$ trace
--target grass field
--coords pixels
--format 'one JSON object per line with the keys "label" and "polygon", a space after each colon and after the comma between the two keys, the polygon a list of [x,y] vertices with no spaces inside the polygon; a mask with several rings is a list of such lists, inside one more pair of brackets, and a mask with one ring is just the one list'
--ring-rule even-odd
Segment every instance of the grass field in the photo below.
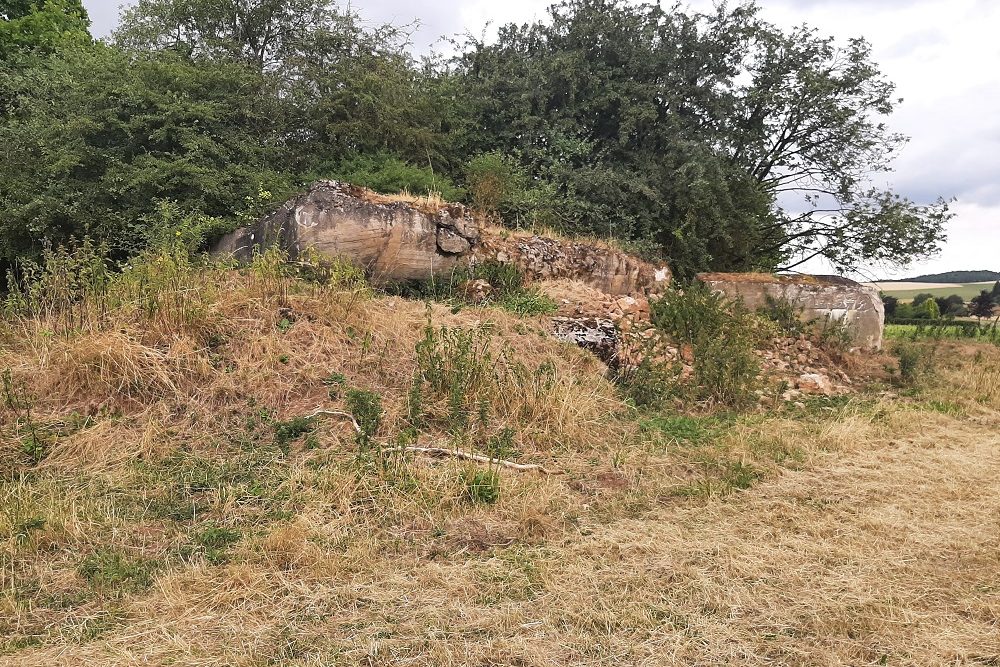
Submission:
{"label": "grass field", "polygon": [[908,301],[923,293],[928,293],[935,297],[945,297],[955,294],[959,295],[966,301],[980,294],[983,289],[990,290],[994,283],[974,283],[954,284],[944,287],[936,286],[932,283],[927,283],[926,286],[913,287],[911,283],[902,283],[898,288],[892,283],[874,283],[884,293],[895,297],[903,301]]}
{"label": "grass field", "polygon": [[1000,343],[1000,330],[992,325],[985,326],[979,329],[975,329],[943,323],[932,324],[921,326],[909,324],[886,324],[884,334],[886,339],[893,340],[916,340],[937,339],[970,340],[994,343]]}
{"label": "grass field", "polygon": [[[936,368],[906,388],[875,386],[850,398],[818,398],[735,414],[680,406],[644,413],[625,403],[593,356],[544,334],[542,320],[490,308],[452,308],[372,294],[370,290],[290,282],[267,272],[172,273],[157,302],[90,310],[86,302],[0,323],[0,587],[0,664],[26,667],[166,665],[209,667],[441,666],[868,665],[997,665],[1000,652],[1000,347],[974,343],[903,343]],[[458,357],[477,370],[468,391],[483,401],[476,410],[453,410],[462,393],[421,394],[421,444],[443,441],[461,425],[480,424],[509,459],[543,465],[555,474],[394,453],[412,419],[415,372],[422,358],[443,374]]]}

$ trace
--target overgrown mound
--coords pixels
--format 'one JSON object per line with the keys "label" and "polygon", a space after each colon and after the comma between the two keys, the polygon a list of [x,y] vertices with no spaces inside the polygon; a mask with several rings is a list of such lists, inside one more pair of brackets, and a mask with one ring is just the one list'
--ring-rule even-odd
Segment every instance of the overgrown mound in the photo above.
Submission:
{"label": "overgrown mound", "polygon": [[[584,662],[620,640],[607,630],[636,596],[663,605],[662,592],[686,590],[669,584],[682,568],[638,586],[630,577],[656,568],[618,567],[619,556],[638,547],[637,532],[648,531],[654,546],[676,530],[646,525],[668,510],[687,521],[711,498],[725,497],[847,447],[864,448],[903,429],[970,416],[989,420],[1000,404],[996,348],[952,358],[948,385],[897,407],[876,396],[812,398],[765,413],[755,401],[748,412],[733,411],[747,385],[742,325],[759,316],[734,310],[698,308],[697,293],[653,309],[663,331],[688,332],[698,365],[685,385],[666,384],[667,396],[688,401],[686,411],[640,402],[660,390],[656,372],[608,380],[608,367],[588,353],[552,337],[542,316],[525,314],[501,296],[475,307],[455,293],[429,294],[430,302],[375,292],[350,265],[286,264],[273,252],[240,270],[201,264],[181,249],[147,254],[115,274],[87,246],[77,255],[56,251],[5,299],[0,346],[0,653],[24,664],[372,664],[388,653],[421,664],[545,664],[555,654],[568,665]],[[628,618],[628,646],[644,646],[645,633],[663,633],[662,615],[641,611]],[[928,356],[915,347],[899,359],[908,393],[924,385]],[[712,616],[698,596],[680,595],[667,603],[690,619]],[[704,332],[714,330],[733,345],[714,344]]]}

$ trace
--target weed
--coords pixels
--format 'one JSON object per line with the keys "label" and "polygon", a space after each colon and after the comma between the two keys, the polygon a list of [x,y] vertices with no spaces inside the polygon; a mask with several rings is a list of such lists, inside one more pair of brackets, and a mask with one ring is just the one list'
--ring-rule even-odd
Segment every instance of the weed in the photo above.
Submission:
{"label": "weed", "polygon": [[348,407],[359,427],[356,439],[360,451],[365,452],[372,450],[375,444],[375,438],[382,421],[383,411],[379,394],[365,390],[351,389],[347,391],[346,400]]}
{"label": "weed", "polygon": [[343,373],[333,372],[323,380],[323,384],[328,387],[328,394],[331,400],[338,400],[347,385],[347,381],[346,377]]}
{"label": "weed", "polygon": [[797,307],[785,298],[776,298],[766,294],[765,299],[765,305],[757,310],[764,317],[776,323],[782,331],[789,335],[796,336],[806,332],[809,327],[802,319],[804,310],[801,306]]}
{"label": "weed", "polygon": [[754,350],[762,335],[758,319],[743,307],[742,303],[729,301],[700,283],[693,283],[682,290],[674,289],[652,305],[652,317],[655,327],[682,346],[689,346],[693,355],[691,380],[687,383],[679,383],[679,389],[691,397],[736,406],[749,404],[756,399],[754,392],[759,383],[760,364]]}
{"label": "weed", "polygon": [[463,495],[466,500],[473,503],[488,504],[493,504],[497,502],[500,496],[500,475],[498,471],[492,468],[486,470],[475,468],[467,468],[462,471],[461,478],[463,485]]}
{"label": "weed", "polygon": [[655,417],[643,423],[643,427],[647,430],[651,430],[666,437],[668,444],[699,446],[704,443],[711,437],[713,432],[706,424],[705,420],[683,415]]}
{"label": "weed", "polygon": [[109,548],[102,548],[84,558],[78,567],[78,572],[94,589],[125,594],[139,592],[149,587],[152,583],[154,574],[162,565],[154,559],[142,557],[131,558],[120,552]]}
{"label": "weed", "polygon": [[214,565],[219,565],[228,562],[229,557],[225,549],[239,540],[241,536],[239,531],[229,528],[223,527],[213,523],[208,523],[192,535],[192,543],[201,550],[208,562]]}
{"label": "weed", "polygon": [[913,388],[920,384],[925,378],[933,372],[934,366],[934,348],[924,344],[916,343],[910,343],[899,341],[893,349],[898,361],[899,381],[903,386]]}
{"label": "weed", "polygon": [[0,375],[0,381],[5,407],[15,414],[15,425],[26,431],[21,440],[21,450],[29,459],[32,463],[37,464],[45,457],[49,447],[48,439],[32,416],[32,402],[23,383],[16,383],[10,370],[6,369]]}
{"label": "weed", "polygon": [[275,442],[281,450],[287,452],[289,444],[303,435],[311,432],[313,428],[313,419],[305,416],[297,416],[285,421],[275,421],[273,425]]}

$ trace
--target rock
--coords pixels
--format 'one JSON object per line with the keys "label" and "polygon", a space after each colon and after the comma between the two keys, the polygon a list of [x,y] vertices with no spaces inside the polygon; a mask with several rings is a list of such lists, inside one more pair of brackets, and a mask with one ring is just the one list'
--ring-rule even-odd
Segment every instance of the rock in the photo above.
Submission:
{"label": "rock", "polygon": [[798,390],[805,394],[830,396],[834,394],[834,387],[832,382],[827,376],[816,373],[808,373],[800,376],[796,382],[796,386]]}
{"label": "rock", "polygon": [[459,287],[459,291],[463,295],[464,299],[474,304],[480,304],[486,301],[492,294],[493,288],[487,280],[479,279],[463,282]]}
{"label": "rock", "polygon": [[445,227],[440,227],[437,232],[437,245],[438,249],[445,253],[456,255],[468,252],[471,248],[471,244],[469,240],[461,235],[455,230]]}
{"label": "rock", "polygon": [[634,256],[606,245],[543,237],[534,235],[519,235],[515,233],[504,237],[494,234],[484,234],[472,252],[475,262],[494,261],[512,263],[518,266],[530,281],[557,279],[577,280],[609,294],[637,296],[662,293],[669,284],[671,271],[665,267],[657,267]]}
{"label": "rock", "polygon": [[311,249],[328,258],[346,259],[364,268],[374,282],[428,279],[460,267],[491,261],[516,264],[529,282],[552,278],[576,279],[611,295],[630,295],[636,298],[618,311],[623,316],[635,310],[648,313],[648,303],[639,296],[663,292],[671,279],[668,267],[658,267],[601,242],[582,242],[513,233],[488,233],[480,227],[476,218],[461,205],[442,205],[399,197],[383,196],[360,187],[336,181],[318,181],[307,192],[286,202],[281,208],[253,224],[225,236],[212,248],[212,252],[247,264],[260,249],[278,246],[294,259]]}
{"label": "rock", "polygon": [[581,318],[557,317],[553,318],[554,336],[558,339],[573,343],[593,353],[606,363],[612,365],[617,363],[619,341],[617,328],[611,320],[591,317]]}
{"label": "rock", "polygon": [[239,229],[221,239],[212,250],[215,255],[227,255],[240,262],[249,262],[260,249],[277,246],[285,250],[292,260],[311,249],[326,257],[348,260],[364,268],[375,282],[412,279],[426,279],[435,274],[453,270],[479,237],[478,224],[461,205],[437,206],[382,196],[362,188],[335,181],[318,181],[303,194],[288,201],[278,210],[246,228]]}

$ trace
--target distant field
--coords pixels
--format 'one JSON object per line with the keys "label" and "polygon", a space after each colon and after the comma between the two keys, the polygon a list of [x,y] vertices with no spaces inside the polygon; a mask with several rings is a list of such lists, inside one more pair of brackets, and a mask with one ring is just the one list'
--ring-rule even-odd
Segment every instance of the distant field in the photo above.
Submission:
{"label": "distant field", "polygon": [[869,283],[886,293],[904,301],[911,300],[920,293],[929,293],[936,297],[946,297],[956,293],[967,301],[976,296],[984,289],[991,289],[993,282],[975,283],[954,283],[950,284],[905,282],[883,282],[879,283]]}
{"label": "distant field", "polygon": [[944,323],[930,323],[925,327],[919,327],[915,325],[886,324],[884,334],[886,339],[895,340],[944,339],[973,340],[985,342],[992,342],[1000,344],[1000,330],[993,326],[989,326],[978,329],[968,329],[964,327],[951,325]]}

